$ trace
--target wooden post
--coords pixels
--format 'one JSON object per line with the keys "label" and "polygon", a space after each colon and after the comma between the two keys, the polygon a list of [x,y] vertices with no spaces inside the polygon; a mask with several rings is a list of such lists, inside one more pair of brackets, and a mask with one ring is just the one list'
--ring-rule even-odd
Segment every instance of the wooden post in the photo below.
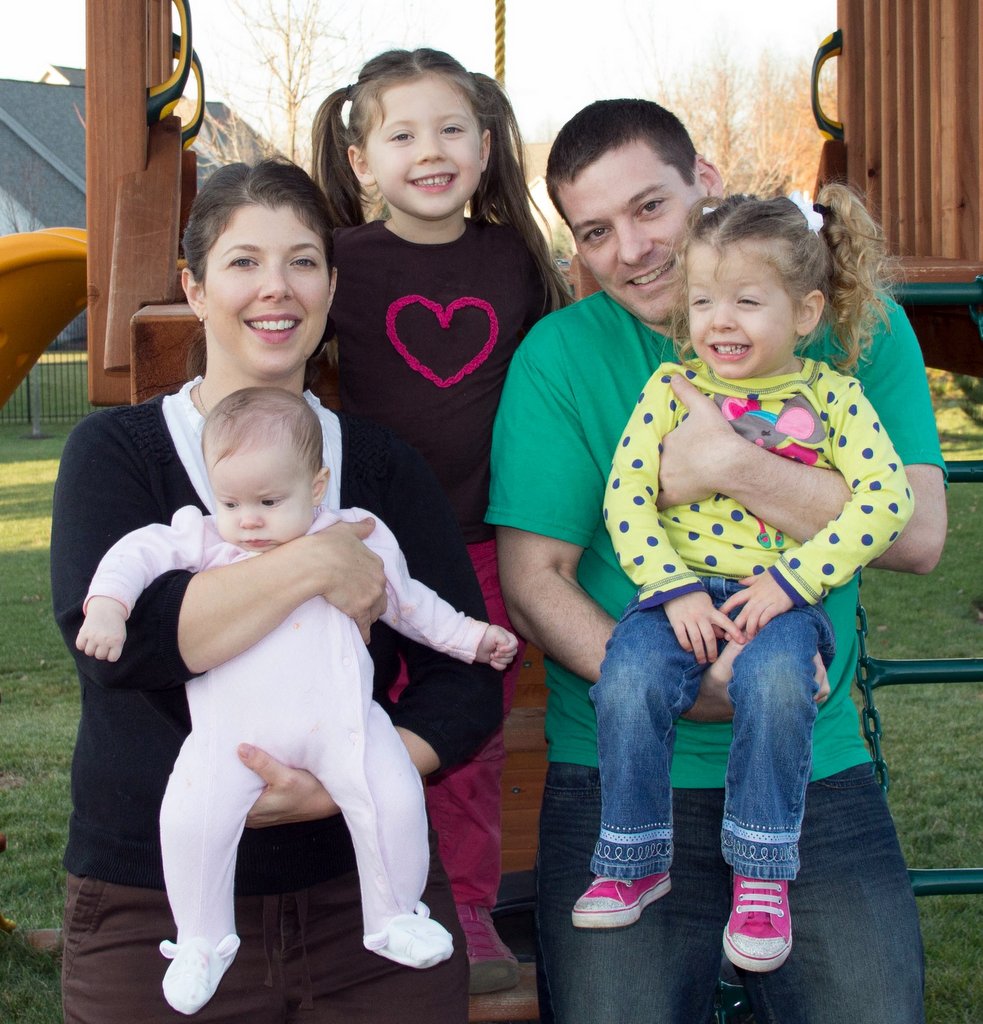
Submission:
{"label": "wooden post", "polygon": [[892,248],[896,247],[900,214],[898,199],[898,144],[899,140],[898,77],[899,66],[894,28],[900,17],[893,17],[888,5],[878,5],[877,21],[872,27],[876,33],[874,41],[878,51],[879,88],[878,100],[873,109],[878,122],[880,156],[879,201],[880,218]]}
{"label": "wooden post", "polygon": [[844,126],[844,138],[847,155],[847,176],[849,181],[865,195],[867,190],[866,171],[866,156],[864,70],[864,24],[862,4],[852,0],[838,0],[838,22],[843,34],[842,52],[838,60],[838,77],[837,81],[839,118]]}
{"label": "wooden post", "polygon": [[[146,171],[148,159],[147,87],[165,80],[171,71],[171,0],[86,0],[86,159],[89,364],[89,396],[94,404],[121,404],[130,400],[129,368],[112,352],[107,364],[107,327],[116,230],[117,198],[122,181]],[[126,252],[115,254],[118,261],[128,260]]]}
{"label": "wooden post", "polygon": [[[839,107],[844,125],[848,181],[865,195],[869,210],[882,224],[890,246],[911,279],[944,283],[972,280],[983,273],[983,177],[980,169],[983,162],[983,77],[978,69],[983,48],[983,0],[912,0],[907,4],[892,4],[874,0],[838,0],[838,17],[843,39],[839,66]],[[977,327],[964,311],[921,306],[910,311],[928,365],[976,375],[983,371],[983,354]]]}
{"label": "wooden post", "polygon": [[910,197],[913,212],[912,253],[926,253],[931,251],[931,194],[932,172],[931,125],[931,53],[930,0],[912,0],[911,60],[913,69],[911,82],[913,95],[911,132],[913,156],[913,177]]}

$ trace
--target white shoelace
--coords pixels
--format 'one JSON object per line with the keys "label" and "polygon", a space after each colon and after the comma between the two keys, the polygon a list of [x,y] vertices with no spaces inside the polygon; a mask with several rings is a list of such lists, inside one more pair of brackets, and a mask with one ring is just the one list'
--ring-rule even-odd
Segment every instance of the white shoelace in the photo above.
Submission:
{"label": "white shoelace", "polygon": [[[742,889],[753,890],[748,893],[741,893],[738,897],[738,905],[736,909],[737,914],[756,913],[764,913],[784,918],[783,903],[780,884],[763,880],[754,880],[754,883],[741,882]],[[763,889],[772,891],[770,892],[759,892]]]}

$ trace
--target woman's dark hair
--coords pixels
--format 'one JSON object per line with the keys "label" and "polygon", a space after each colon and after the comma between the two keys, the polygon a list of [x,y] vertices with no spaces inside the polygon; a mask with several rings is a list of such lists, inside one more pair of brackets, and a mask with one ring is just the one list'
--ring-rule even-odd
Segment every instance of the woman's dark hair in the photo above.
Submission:
{"label": "woman's dark hair", "polygon": [[[289,207],[303,224],[320,238],[329,267],[333,256],[333,238],[330,214],[324,195],[310,176],[299,166],[284,159],[268,159],[253,165],[238,163],[220,168],[209,177],[193,201],[182,241],[182,248],[189,272],[197,284],[205,284],[208,255],[216,241],[227,228],[238,209],[249,206],[262,206],[272,210]],[[206,355],[203,330],[193,342],[188,355],[188,374],[193,377],[204,373]],[[308,360],[304,385],[309,387],[316,375],[316,364],[323,351],[323,340]]]}

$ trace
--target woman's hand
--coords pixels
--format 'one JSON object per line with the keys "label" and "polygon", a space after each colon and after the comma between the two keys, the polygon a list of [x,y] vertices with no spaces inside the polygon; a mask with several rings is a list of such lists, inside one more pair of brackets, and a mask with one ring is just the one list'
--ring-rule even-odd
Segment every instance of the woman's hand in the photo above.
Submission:
{"label": "woman's hand", "polygon": [[267,636],[303,603],[320,595],[355,621],[367,643],[371,625],[386,609],[385,577],[381,559],[361,543],[375,528],[372,518],[356,523],[340,522],[318,532],[285,543],[263,555],[196,573],[188,585],[181,607],[178,636],[180,654],[189,670],[198,675],[232,659]]}
{"label": "woman's hand", "polygon": [[[257,828],[321,819],[340,813],[340,809],[315,776],[304,770],[291,768],[278,761],[262,749],[243,743],[238,746],[237,753],[243,765],[258,775],[266,786],[247,815],[246,827]],[[396,727],[414,766],[424,777],[440,768],[439,758],[428,742],[404,728]]]}
{"label": "woman's hand", "polygon": [[278,825],[322,819],[339,813],[340,809],[318,780],[307,771],[287,767],[262,750],[249,744],[240,744],[237,750],[240,761],[263,780],[265,788],[247,815],[246,826],[250,828],[262,828]]}
{"label": "woman's hand", "polygon": [[368,644],[371,625],[384,613],[387,603],[386,582],[382,559],[362,543],[375,529],[375,521],[369,518],[355,523],[340,522],[305,538],[313,553],[312,572],[320,570],[323,583],[321,592],[327,601],[354,620],[358,626],[364,641]]}

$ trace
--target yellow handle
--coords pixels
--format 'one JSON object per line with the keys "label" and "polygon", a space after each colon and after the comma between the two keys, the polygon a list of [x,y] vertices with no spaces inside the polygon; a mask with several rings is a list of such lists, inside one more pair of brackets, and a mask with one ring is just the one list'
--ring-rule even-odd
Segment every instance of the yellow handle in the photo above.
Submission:
{"label": "yellow handle", "polygon": [[152,124],[170,115],[183,94],[192,65],[192,48],[190,11],[187,0],[171,0],[178,11],[181,27],[179,48],[177,65],[169,78],[163,83],[148,89],[147,123]]}
{"label": "yellow handle", "polygon": [[820,105],[818,85],[821,69],[828,59],[838,56],[842,53],[842,30],[838,29],[827,37],[820,46],[813,63],[811,78],[811,100],[813,115],[820,132],[828,140],[842,140],[844,136],[844,127],[841,122],[826,116]]}

